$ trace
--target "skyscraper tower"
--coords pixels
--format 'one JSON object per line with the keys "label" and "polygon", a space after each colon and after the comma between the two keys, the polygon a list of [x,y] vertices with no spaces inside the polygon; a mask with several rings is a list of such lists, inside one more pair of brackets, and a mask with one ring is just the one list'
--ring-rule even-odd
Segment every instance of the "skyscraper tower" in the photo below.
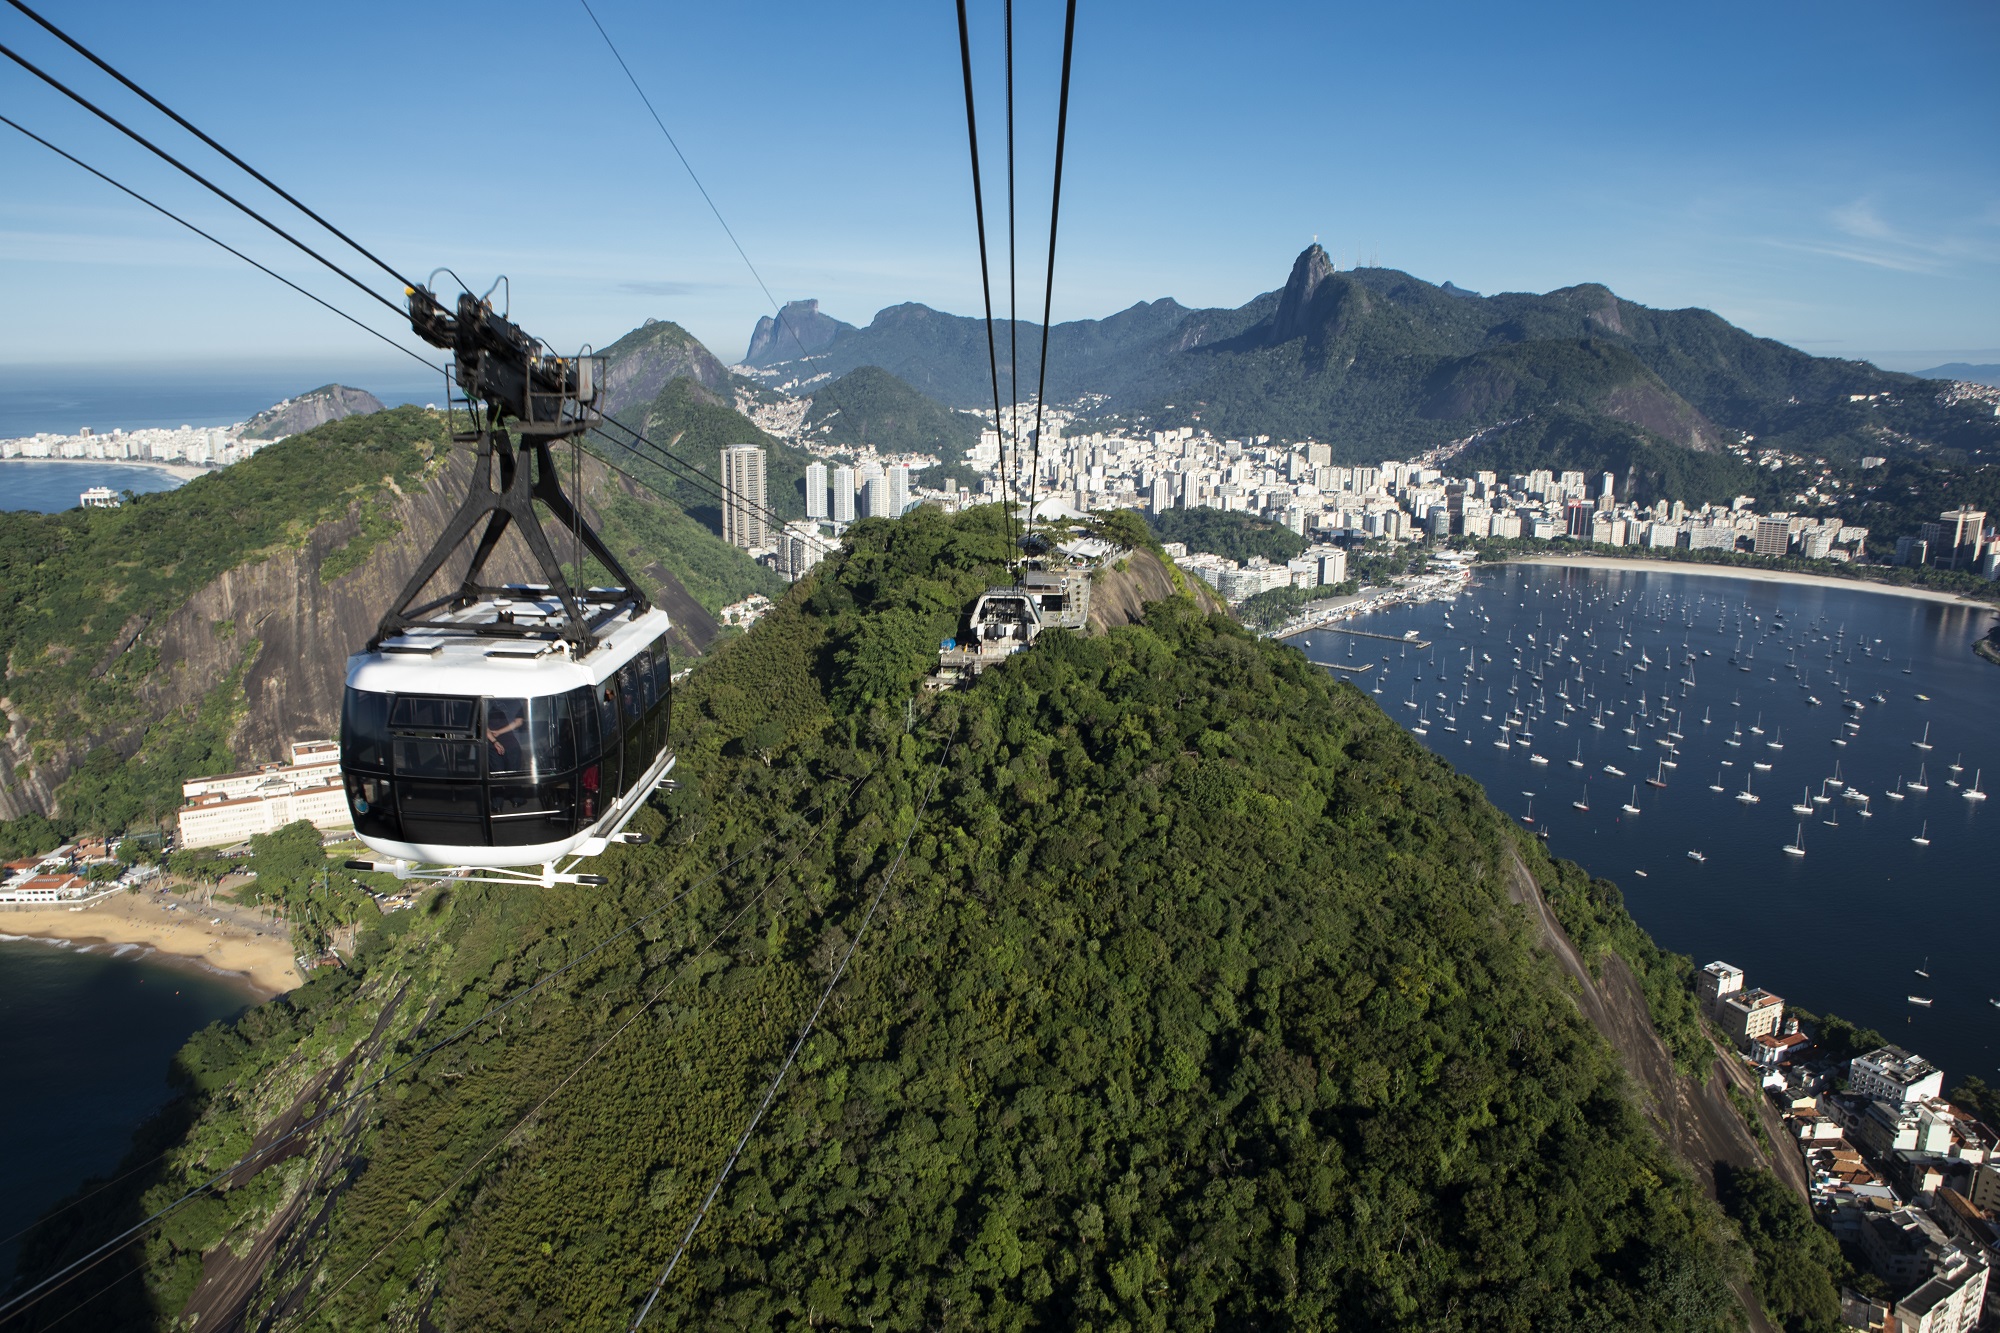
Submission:
{"label": "skyscraper tower", "polygon": [[910,470],[908,465],[891,465],[887,470],[889,517],[900,517],[910,506]]}
{"label": "skyscraper tower", "polygon": [[762,549],[769,545],[764,517],[767,504],[765,455],[763,449],[752,444],[727,447],[721,451],[721,469],[725,495],[722,507],[724,541],[745,550]]}
{"label": "skyscraper tower", "polygon": [[807,520],[825,520],[829,515],[828,470],[824,462],[816,461],[808,464],[805,473],[805,507]]}
{"label": "skyscraper tower", "polygon": [[833,469],[831,488],[831,517],[834,522],[846,524],[854,522],[856,517],[856,486],[854,469],[850,466],[842,465]]}

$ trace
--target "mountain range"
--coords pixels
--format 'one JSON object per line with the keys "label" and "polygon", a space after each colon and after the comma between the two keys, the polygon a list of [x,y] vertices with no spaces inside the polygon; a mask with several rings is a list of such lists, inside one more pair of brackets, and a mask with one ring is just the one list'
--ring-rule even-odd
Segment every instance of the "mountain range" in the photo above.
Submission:
{"label": "mountain range", "polygon": [[[1235,308],[1190,309],[1169,298],[1138,304],[1105,318],[1057,323],[1050,332],[1048,396],[1055,403],[1095,396],[1097,413],[1155,427],[1199,423],[1219,433],[1330,441],[1339,462],[1407,457],[1485,432],[1497,434],[1561,414],[1567,435],[1596,447],[1630,447],[1634,440],[1711,454],[1739,442],[1857,456],[1925,444],[1971,452],[1993,451],[2000,435],[1990,415],[1939,402],[1939,385],[1859,361],[1817,357],[1737,328],[1708,309],[1653,310],[1591,282],[1547,292],[1481,295],[1391,269],[1337,270],[1316,243],[1298,256],[1284,285]],[[865,328],[844,324],[801,302],[796,343],[760,320],[748,364],[805,392],[866,366],[879,367],[949,407],[991,407],[985,321],[908,303],[885,308]],[[1002,390],[1013,380],[1008,345],[1017,347],[1023,397],[1031,394],[1042,345],[1039,325],[997,326]],[[809,352],[786,357],[788,342]]]}

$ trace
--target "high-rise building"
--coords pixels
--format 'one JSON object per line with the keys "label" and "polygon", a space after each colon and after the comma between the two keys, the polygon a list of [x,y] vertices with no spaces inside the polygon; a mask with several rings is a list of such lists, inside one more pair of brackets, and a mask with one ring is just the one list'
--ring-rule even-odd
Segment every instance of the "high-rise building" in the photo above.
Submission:
{"label": "high-rise building", "polygon": [[724,540],[745,550],[762,549],[769,545],[764,517],[767,506],[765,455],[762,448],[754,445],[738,445],[721,450],[721,470],[725,494],[722,509]]}
{"label": "high-rise building", "polygon": [[898,517],[910,507],[910,470],[907,465],[892,465],[887,469],[889,517]]}
{"label": "high-rise building", "polygon": [[838,523],[853,523],[856,517],[856,481],[854,469],[850,466],[841,465],[834,468],[831,485],[831,519]]}
{"label": "high-rise building", "polygon": [[1160,514],[1173,507],[1174,499],[1173,474],[1161,472],[1155,475],[1151,487],[1150,503],[1152,512],[1156,515]]}
{"label": "high-rise building", "polygon": [[1981,555],[1986,515],[1984,511],[1962,508],[1943,513],[1938,524],[1938,537],[1931,545],[1931,556],[1935,564],[1952,568],[1977,568]]}
{"label": "high-rise building", "polygon": [[891,509],[890,484],[887,475],[875,475],[867,478],[864,490],[864,517],[877,518],[890,518],[895,516]]}
{"label": "high-rise building", "polygon": [[1600,482],[1600,496],[1608,501],[1615,497],[1615,482],[1614,473],[1606,472],[1601,475]]}
{"label": "high-rise building", "polygon": [[1754,553],[1760,555],[1782,556],[1788,553],[1790,542],[1790,522],[1787,516],[1764,516],[1757,519],[1754,535]]}
{"label": "high-rise building", "polygon": [[805,474],[805,503],[806,515],[809,520],[824,520],[829,514],[828,469],[823,462],[816,461],[808,464]]}

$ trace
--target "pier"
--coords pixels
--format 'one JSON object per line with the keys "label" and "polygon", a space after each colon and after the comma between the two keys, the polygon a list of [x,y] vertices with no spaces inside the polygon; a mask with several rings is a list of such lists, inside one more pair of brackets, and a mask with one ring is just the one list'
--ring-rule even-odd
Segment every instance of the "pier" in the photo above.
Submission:
{"label": "pier", "polygon": [[1340,627],[1329,624],[1312,624],[1287,632],[1280,637],[1288,638],[1298,634],[1316,630],[1322,632],[1344,634],[1426,650],[1433,646],[1430,641]]}
{"label": "pier", "polygon": [[1369,662],[1358,665],[1350,665],[1339,663],[1317,661],[1313,663],[1332,671],[1358,675],[1364,674],[1374,669],[1375,663]]}

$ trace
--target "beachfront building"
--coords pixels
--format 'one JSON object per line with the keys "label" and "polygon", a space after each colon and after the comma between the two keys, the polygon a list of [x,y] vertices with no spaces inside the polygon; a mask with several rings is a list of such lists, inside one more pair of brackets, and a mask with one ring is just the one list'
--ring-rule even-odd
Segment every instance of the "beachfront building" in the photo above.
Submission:
{"label": "beachfront building", "polygon": [[330,741],[308,741],[292,744],[290,764],[268,764],[252,770],[192,779],[182,784],[185,804],[179,814],[179,846],[186,848],[230,845],[303,819],[326,832],[351,831],[353,826],[340,774],[338,745]]}
{"label": "beachfront building", "polygon": [[71,900],[84,896],[89,890],[89,883],[84,877],[72,874],[42,874],[22,877],[10,881],[0,889],[0,905],[43,905]]}

